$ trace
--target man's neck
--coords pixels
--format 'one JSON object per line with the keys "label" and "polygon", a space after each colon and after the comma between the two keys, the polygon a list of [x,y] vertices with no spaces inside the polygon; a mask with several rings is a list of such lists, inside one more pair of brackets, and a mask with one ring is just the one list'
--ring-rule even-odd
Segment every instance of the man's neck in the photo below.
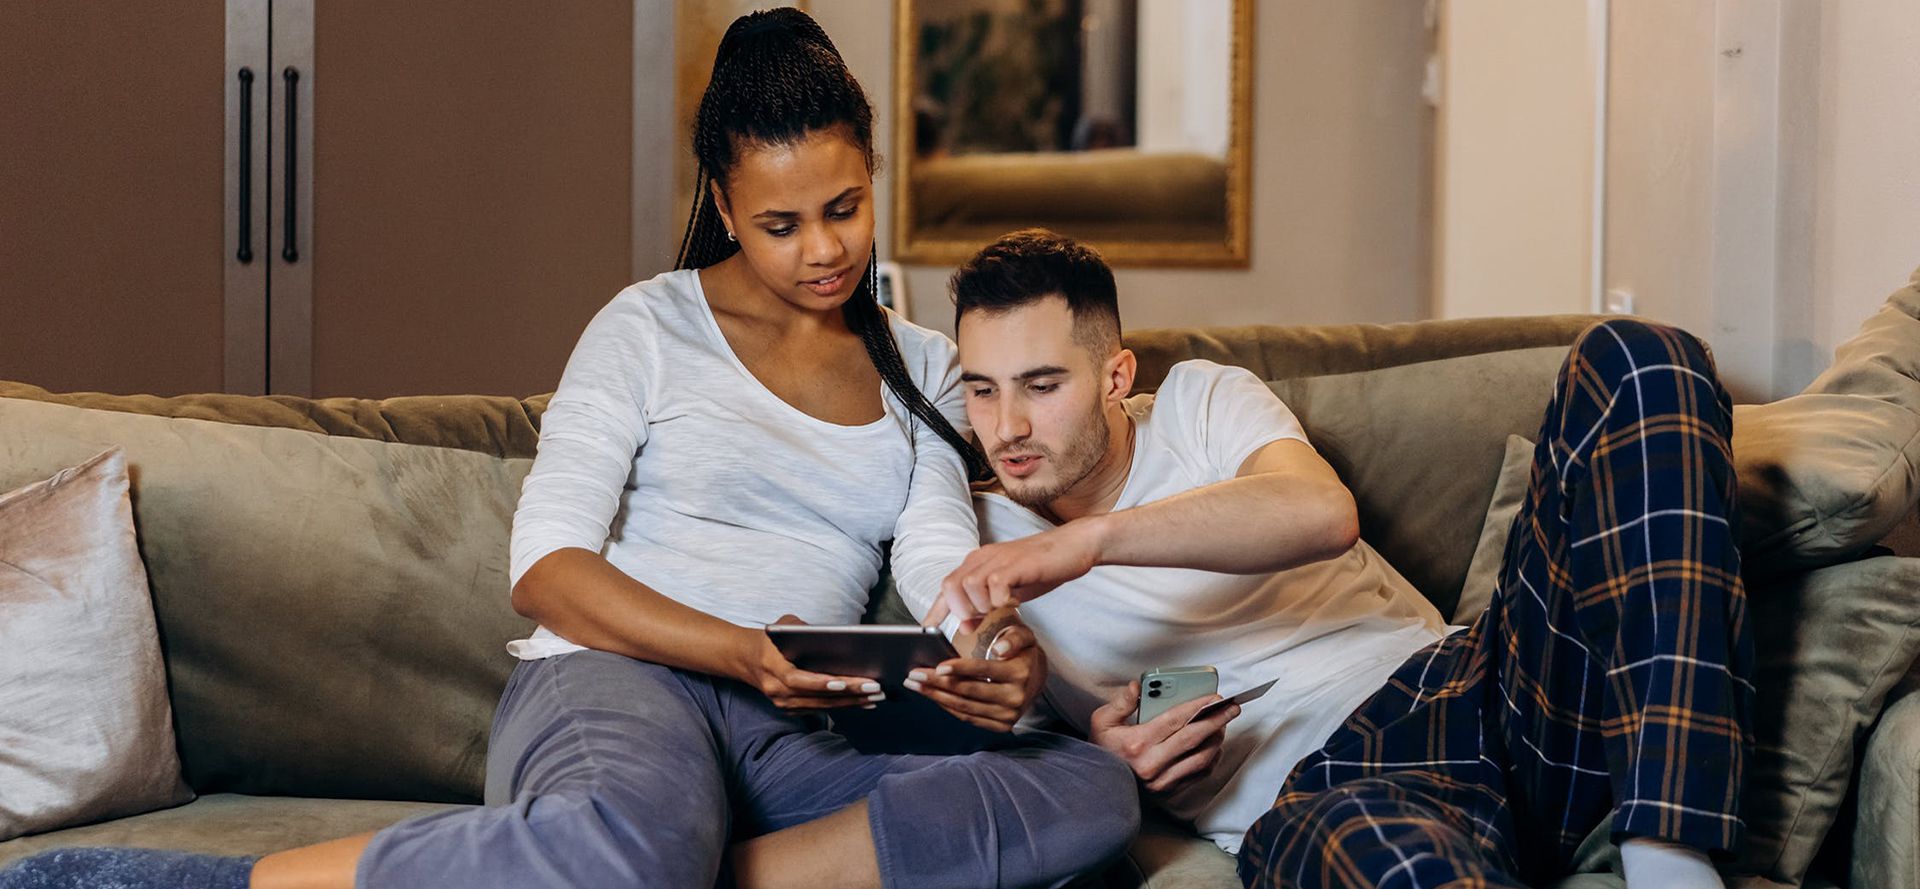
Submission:
{"label": "man's neck", "polygon": [[1085,516],[1105,514],[1114,508],[1129,479],[1136,436],[1136,422],[1121,408],[1116,406],[1117,423],[1113,415],[1106,416],[1110,431],[1108,447],[1092,471],[1071,489],[1048,503],[1039,511],[1042,516],[1059,525]]}

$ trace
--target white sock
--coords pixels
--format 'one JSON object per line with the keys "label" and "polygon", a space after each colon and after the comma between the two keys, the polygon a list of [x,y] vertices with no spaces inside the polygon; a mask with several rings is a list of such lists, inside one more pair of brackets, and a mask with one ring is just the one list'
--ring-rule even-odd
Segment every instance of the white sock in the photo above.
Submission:
{"label": "white sock", "polygon": [[1709,858],[1704,852],[1689,846],[1643,837],[1633,837],[1624,842],[1621,849],[1623,868],[1628,889],[1724,889],[1724,885]]}

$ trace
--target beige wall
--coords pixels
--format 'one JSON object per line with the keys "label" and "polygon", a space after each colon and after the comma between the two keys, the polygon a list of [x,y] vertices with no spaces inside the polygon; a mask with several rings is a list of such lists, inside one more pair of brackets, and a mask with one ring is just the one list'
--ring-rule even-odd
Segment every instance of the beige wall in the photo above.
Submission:
{"label": "beige wall", "polygon": [[[1429,278],[1431,111],[1419,94],[1429,40],[1419,3],[1402,0],[1259,0],[1255,11],[1252,251],[1250,268],[1226,270],[1121,269],[1117,274],[1127,326],[1413,320],[1426,315]],[[833,0],[809,5],[874,100],[882,131],[891,135],[893,3],[888,0]],[[944,267],[908,267],[907,275],[914,321],[949,332],[953,328]],[[882,212],[879,239],[883,259],[891,248],[889,213]],[[884,212],[893,184],[883,173],[878,190]]]}
{"label": "beige wall", "polygon": [[1530,0],[1465,0],[1440,6],[1440,102],[1437,140],[1436,276],[1434,316],[1446,318],[1587,312],[1592,309],[1591,234],[1593,230],[1595,70],[1590,48],[1587,4]]}
{"label": "beige wall", "polygon": [[1712,2],[1674,4],[1663,0],[1614,0],[1611,11],[1608,103],[1605,286],[1632,293],[1637,313],[1705,334],[1710,333],[1713,144],[1715,40],[1715,10]]}
{"label": "beige wall", "polygon": [[1639,313],[1686,327],[1707,338],[1737,399],[1762,400],[1793,394],[1830,363],[1832,352],[1920,262],[1920,99],[1920,5],[1908,0],[1851,0],[1841,3],[1748,0],[1674,4],[1660,0],[1612,0],[1606,286],[1633,291]]}
{"label": "beige wall", "polygon": [[1810,337],[1813,365],[1803,367],[1797,357],[1802,349],[1787,339],[1781,359],[1782,382],[1796,389],[1830,361],[1833,347],[1850,335],[1920,263],[1920,50],[1920,4],[1910,0],[1853,0],[1818,5],[1819,57],[1815,111],[1807,117],[1817,121],[1812,160],[1813,210],[1792,235],[1809,238],[1812,246],[1811,287],[1782,295],[1806,299],[1811,307]]}

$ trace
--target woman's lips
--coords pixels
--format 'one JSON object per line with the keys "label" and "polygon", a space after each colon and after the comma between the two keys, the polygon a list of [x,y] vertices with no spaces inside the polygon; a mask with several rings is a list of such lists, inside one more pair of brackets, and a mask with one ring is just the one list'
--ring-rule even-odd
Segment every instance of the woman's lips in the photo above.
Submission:
{"label": "woman's lips", "polygon": [[825,296],[833,295],[839,292],[847,281],[848,277],[847,273],[843,271],[826,278],[802,282],[802,285],[818,295]]}

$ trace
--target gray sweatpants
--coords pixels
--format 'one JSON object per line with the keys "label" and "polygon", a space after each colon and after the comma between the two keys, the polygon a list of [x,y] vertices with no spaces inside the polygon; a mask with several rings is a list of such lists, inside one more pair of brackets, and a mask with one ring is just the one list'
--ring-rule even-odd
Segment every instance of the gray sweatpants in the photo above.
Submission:
{"label": "gray sweatpants", "polygon": [[587,650],[518,665],[497,708],[488,758],[485,807],[427,815],[377,833],[358,865],[359,887],[662,887],[709,889],[719,880],[728,843],[810,821],[866,799],[884,885],[920,889],[1058,885],[1120,853],[1135,832],[1139,817],[1134,779],[1124,763],[1091,744],[1048,733],[1028,733],[1006,748],[954,756],[860,754],[844,737],[782,712],[747,685],[601,652]]}

